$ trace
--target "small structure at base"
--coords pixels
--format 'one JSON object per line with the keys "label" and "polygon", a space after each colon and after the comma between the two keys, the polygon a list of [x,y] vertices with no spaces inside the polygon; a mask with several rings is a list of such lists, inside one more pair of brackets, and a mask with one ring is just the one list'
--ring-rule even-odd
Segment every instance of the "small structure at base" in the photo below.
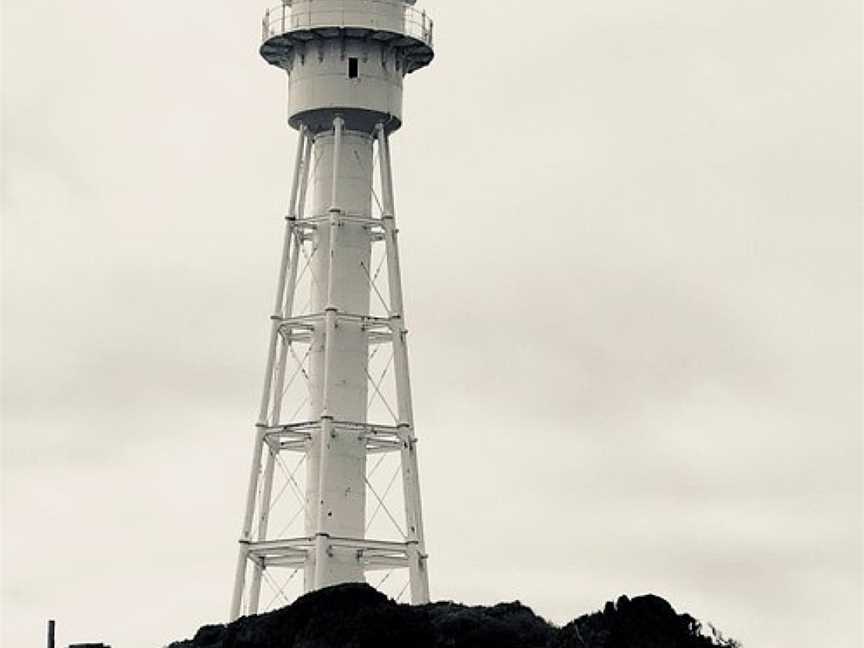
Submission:
{"label": "small structure at base", "polygon": [[47,641],[47,648],[55,648],[55,620],[49,618],[48,622]]}

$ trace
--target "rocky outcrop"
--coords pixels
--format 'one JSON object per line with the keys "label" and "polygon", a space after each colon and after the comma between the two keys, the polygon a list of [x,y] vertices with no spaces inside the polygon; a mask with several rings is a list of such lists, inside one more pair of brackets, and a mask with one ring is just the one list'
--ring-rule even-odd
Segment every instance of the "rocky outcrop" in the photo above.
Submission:
{"label": "rocky outcrop", "polygon": [[366,584],[345,584],[309,593],[285,608],[255,616],[244,617],[230,624],[203,626],[192,639],[173,643],[169,648],[693,648],[738,647],[737,642],[703,635],[701,626],[692,616],[677,613],[668,602],[657,596],[620,597],[616,603],[607,603],[602,611],[580,617],[560,628],[549,623],[518,602],[502,603],[489,607],[440,602],[417,606],[396,603]]}

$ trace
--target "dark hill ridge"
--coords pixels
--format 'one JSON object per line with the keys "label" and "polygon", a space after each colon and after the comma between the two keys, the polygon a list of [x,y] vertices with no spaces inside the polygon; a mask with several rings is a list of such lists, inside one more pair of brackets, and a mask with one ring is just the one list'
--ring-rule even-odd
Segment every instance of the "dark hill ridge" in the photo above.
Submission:
{"label": "dark hill ridge", "polygon": [[677,614],[670,604],[660,597],[649,595],[629,599],[623,596],[615,603],[607,603],[602,611],[580,617],[561,628],[555,627],[518,602],[472,607],[449,602],[441,602],[418,606],[396,603],[366,584],[345,584],[309,593],[285,608],[257,616],[244,617],[228,625],[202,626],[193,639],[174,643],[168,648],[710,648],[739,646],[735,641],[702,636],[700,624],[687,614]]}

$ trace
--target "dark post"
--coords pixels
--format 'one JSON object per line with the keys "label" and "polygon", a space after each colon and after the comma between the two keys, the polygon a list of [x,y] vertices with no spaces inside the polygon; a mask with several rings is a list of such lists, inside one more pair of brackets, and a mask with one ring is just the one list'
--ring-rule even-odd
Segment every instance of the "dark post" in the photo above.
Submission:
{"label": "dark post", "polygon": [[48,622],[47,648],[55,648],[55,620],[51,619]]}

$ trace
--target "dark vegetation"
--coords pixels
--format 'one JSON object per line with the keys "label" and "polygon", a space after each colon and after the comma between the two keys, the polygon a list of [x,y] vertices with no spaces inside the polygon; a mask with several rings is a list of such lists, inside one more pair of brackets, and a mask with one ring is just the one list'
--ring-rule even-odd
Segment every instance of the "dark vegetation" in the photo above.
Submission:
{"label": "dark vegetation", "polygon": [[687,614],[677,614],[669,603],[657,596],[620,597],[616,603],[608,602],[602,611],[580,617],[560,628],[551,625],[519,602],[501,603],[491,607],[472,607],[445,601],[419,606],[399,604],[365,584],[346,584],[309,593],[285,608],[261,615],[242,618],[231,624],[203,626],[191,640],[173,643],[169,648],[695,648],[738,647],[739,643],[725,638],[712,628],[710,637],[704,635],[700,623]]}

